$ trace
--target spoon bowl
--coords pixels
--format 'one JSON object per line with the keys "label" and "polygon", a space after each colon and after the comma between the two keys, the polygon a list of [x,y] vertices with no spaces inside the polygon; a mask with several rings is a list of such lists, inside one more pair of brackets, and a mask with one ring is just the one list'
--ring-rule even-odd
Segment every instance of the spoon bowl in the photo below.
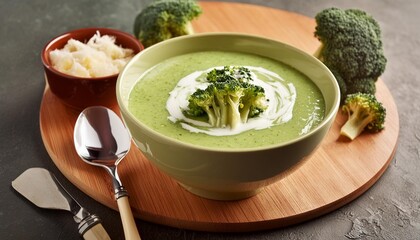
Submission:
{"label": "spoon bowl", "polygon": [[76,124],[74,134],[74,141],[77,152],[82,159],[86,162],[93,165],[108,168],[116,167],[129,151],[131,144],[131,137],[118,116],[110,109],[103,107],[88,107],[80,114]]}
{"label": "spoon bowl", "polygon": [[74,144],[77,152],[83,161],[89,164],[103,168],[112,176],[114,191],[121,217],[126,239],[140,239],[138,232],[128,201],[128,194],[124,187],[118,175],[117,166],[130,150],[131,142],[131,137],[121,120],[116,113],[105,107],[96,106],[87,108],[81,112],[76,122],[74,130]]}

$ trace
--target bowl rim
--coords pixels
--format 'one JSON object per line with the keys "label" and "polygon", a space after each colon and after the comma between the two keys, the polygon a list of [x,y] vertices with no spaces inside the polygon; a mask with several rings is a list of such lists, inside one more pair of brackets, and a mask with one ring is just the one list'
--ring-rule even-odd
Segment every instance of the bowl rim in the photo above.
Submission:
{"label": "bowl rim", "polygon": [[129,66],[141,56],[152,50],[161,46],[186,39],[193,38],[208,37],[215,36],[224,37],[228,36],[249,38],[260,41],[270,41],[276,44],[283,45],[283,47],[291,49],[311,59],[317,65],[322,68],[331,79],[335,79],[334,75],[327,66],[314,56],[300,49],[280,41],[259,35],[245,33],[225,32],[212,32],[208,33],[198,33],[176,37],[156,44],[147,48],[134,56],[119,75],[117,81],[116,90],[117,102],[123,116],[126,113],[133,122],[150,136],[155,136],[152,138],[159,138],[159,141],[168,144],[172,144],[186,149],[203,150],[209,152],[242,153],[264,151],[287,146],[303,140],[310,137],[318,132],[331,121],[330,126],[327,131],[329,131],[332,126],[340,105],[340,91],[337,81],[332,81],[333,87],[337,93],[332,103],[331,109],[320,123],[314,128],[309,131],[309,132],[287,141],[283,141],[275,144],[265,145],[257,147],[237,148],[225,148],[202,146],[178,140],[167,136],[155,130],[138,120],[128,109],[128,105],[124,104],[120,94],[121,85],[123,74]]}
{"label": "bowl rim", "polygon": [[[144,46],[142,44],[135,36],[131,34],[117,29],[104,27],[88,27],[86,28],[80,28],[68,31],[57,35],[47,42],[42,49],[41,54],[41,60],[43,64],[44,68],[45,68],[57,75],[70,79],[76,80],[93,81],[97,81],[106,80],[118,77],[119,73],[114,74],[100,77],[80,77],[71,75],[61,72],[54,68],[50,62],[48,54],[51,50],[50,49],[51,45],[63,39],[67,38],[73,34],[76,34],[84,32],[92,32],[96,33],[98,31],[102,33],[101,31],[108,32],[102,35],[113,35],[112,33],[118,34],[120,37],[124,37],[131,40],[137,46],[139,51],[138,53],[144,50]],[[135,53],[133,57],[137,54]],[[119,36],[115,36],[116,38]]]}

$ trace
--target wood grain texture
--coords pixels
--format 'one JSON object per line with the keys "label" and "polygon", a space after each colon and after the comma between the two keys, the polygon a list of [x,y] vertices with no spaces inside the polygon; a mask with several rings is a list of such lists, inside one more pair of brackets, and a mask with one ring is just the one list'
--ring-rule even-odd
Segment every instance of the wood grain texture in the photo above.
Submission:
{"label": "wood grain texture", "polygon": [[[188,192],[153,166],[148,161],[134,145],[124,161],[119,166],[119,175],[130,195],[130,203],[135,217],[148,221],[180,228],[197,230],[230,232],[259,230],[282,227],[312,219],[336,209],[358,197],[375,183],[387,168],[395,153],[398,139],[399,127],[398,112],[392,96],[383,81],[379,80],[377,84],[377,97],[387,109],[386,127],[384,131],[374,134],[363,134],[351,142],[339,137],[339,130],[346,118],[343,114],[339,113],[329,133],[315,153],[295,171],[280,181],[268,187],[256,196],[241,201],[217,201],[200,198]],[[320,43],[313,37],[315,23],[313,19],[293,13],[258,6],[234,3],[201,2],[204,14],[193,24],[197,32],[240,32],[261,35],[287,43],[310,53],[314,52]],[[99,202],[116,210],[118,209],[115,201],[110,178],[102,169],[88,165],[79,159],[73,144],[73,128],[79,112],[66,107],[50,92],[47,85],[40,108],[40,125],[42,137],[46,148],[53,161],[64,175],[81,190]],[[119,112],[118,107],[114,105],[113,110]]]}

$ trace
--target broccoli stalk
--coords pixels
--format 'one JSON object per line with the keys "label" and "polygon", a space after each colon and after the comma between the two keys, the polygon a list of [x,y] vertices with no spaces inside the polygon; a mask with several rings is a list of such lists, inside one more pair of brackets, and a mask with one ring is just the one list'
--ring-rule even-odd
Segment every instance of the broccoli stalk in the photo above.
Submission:
{"label": "broccoli stalk", "polygon": [[208,123],[213,127],[225,128],[229,126],[233,130],[243,123],[247,122],[249,117],[256,117],[267,108],[265,96],[263,88],[249,83],[252,79],[249,69],[242,67],[229,67],[227,66],[222,69],[213,69],[207,74],[206,79],[210,84],[205,90],[199,89],[190,96],[188,108],[185,112],[188,116],[197,117],[207,115]]}
{"label": "broccoli stalk", "polygon": [[226,127],[228,123],[228,109],[225,103],[225,93],[220,89],[219,89],[213,85],[211,87],[213,91],[211,92],[214,96],[215,101],[213,105],[213,109],[215,110],[216,114],[217,120],[215,125],[210,123],[213,126],[222,127]]}
{"label": "broccoli stalk", "polygon": [[242,99],[244,90],[242,86],[241,87],[238,81],[231,81],[226,84],[227,88],[228,88],[226,97],[226,101],[228,105],[228,122],[231,128],[234,129],[240,125],[241,123],[241,114],[239,110],[241,103],[241,97]]}
{"label": "broccoli stalk", "polygon": [[381,31],[378,22],[364,11],[356,9],[350,9],[344,10],[336,8],[328,8],[318,13],[315,18],[317,24],[314,35],[320,40],[321,44],[314,55],[328,67],[332,71],[336,78],[340,78],[346,86],[340,88],[342,96],[359,92],[373,94],[376,92],[375,83],[380,75],[384,72],[387,60],[384,55],[381,37]]}
{"label": "broccoli stalk", "polygon": [[192,34],[193,32],[191,21],[199,16],[202,12],[202,10],[195,0],[155,0],[143,9],[136,17],[134,23],[134,35],[140,40],[144,47],[148,47],[159,42],[175,37],[185,35]]}
{"label": "broccoli stalk", "polygon": [[376,132],[380,131],[384,129],[384,125],[386,114],[386,110],[378,100],[371,94],[359,93],[348,95],[342,108],[343,111],[348,114],[348,119],[344,125],[342,126],[340,134],[347,137],[352,140],[353,140],[358,136],[365,130],[372,132]]}

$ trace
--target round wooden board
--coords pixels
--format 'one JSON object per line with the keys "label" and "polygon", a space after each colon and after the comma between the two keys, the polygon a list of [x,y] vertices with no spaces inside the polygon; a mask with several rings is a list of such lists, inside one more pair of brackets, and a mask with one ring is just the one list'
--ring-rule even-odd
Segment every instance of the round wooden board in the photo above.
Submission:
{"label": "round wooden board", "polygon": [[[282,227],[311,219],[327,213],[340,207],[359,196],[375,183],[387,168],[395,153],[399,130],[399,122],[397,109],[392,96],[381,79],[377,83],[377,97],[387,109],[386,130],[376,134],[363,134],[352,142],[346,141],[339,137],[339,130],[346,118],[343,114],[339,113],[329,133],[312,157],[284,179],[268,187],[256,196],[241,201],[217,201],[200,198],[186,191],[170,178],[164,175],[149,162],[134,145],[128,155],[120,165],[119,174],[130,195],[130,201],[134,215],[144,220],[175,227],[196,230],[234,232],[259,230]],[[242,32],[269,37],[292,45],[310,53],[314,52],[320,43],[313,37],[315,23],[313,19],[293,13],[252,5],[232,3],[201,2],[204,14],[193,24],[197,32]],[[63,105],[50,91],[47,85],[40,108],[40,125],[42,137],[46,148],[53,161],[64,175],[81,190],[104,205],[117,210],[110,178],[104,170],[86,164],[78,157],[73,145],[73,131],[78,112]],[[119,112],[118,106],[114,106],[113,111]]]}

